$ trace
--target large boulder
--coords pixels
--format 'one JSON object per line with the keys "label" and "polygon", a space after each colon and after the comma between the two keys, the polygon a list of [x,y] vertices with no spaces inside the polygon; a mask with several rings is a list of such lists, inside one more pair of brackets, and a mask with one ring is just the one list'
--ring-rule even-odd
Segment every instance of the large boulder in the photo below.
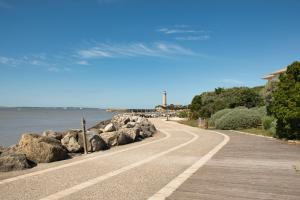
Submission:
{"label": "large boulder", "polygon": [[44,136],[50,137],[55,139],[60,140],[63,138],[64,134],[65,133],[57,132],[56,132],[52,130],[46,130],[41,134]]}
{"label": "large boulder", "polygon": [[26,155],[26,156],[29,160],[34,162],[37,163],[45,163],[62,160],[68,158],[68,155],[66,149],[61,145],[60,141],[57,140],[49,137],[43,136],[36,134],[23,134],[19,143],[19,151]]}
{"label": "large boulder", "polygon": [[104,132],[111,132],[116,131],[116,128],[113,123],[108,124],[106,127],[105,125]]}
{"label": "large boulder", "polygon": [[105,132],[100,134],[100,137],[104,140],[108,147],[117,146],[118,144],[118,135],[119,135],[117,131],[113,131],[115,132]]}
{"label": "large boulder", "polygon": [[138,128],[123,128],[121,129],[117,132],[122,133],[123,133],[127,135],[130,139],[132,142],[137,140],[137,139],[139,136],[141,130]]}
{"label": "large boulder", "polygon": [[0,147],[0,156],[4,150],[5,151],[6,148],[5,148],[1,146]]}
{"label": "large boulder", "polygon": [[15,144],[10,146],[6,148],[3,147],[1,148],[0,149],[1,152],[0,155],[4,155],[4,154],[6,155],[14,153],[20,153],[19,146],[18,144]]}
{"label": "large boulder", "polygon": [[81,130],[69,130],[66,135],[62,138],[61,143],[70,153],[78,153],[83,151],[83,145],[80,144],[80,138],[82,137],[81,134]]}
{"label": "large boulder", "polygon": [[132,140],[132,138],[125,132],[119,132],[118,135],[117,141],[118,145],[126,145],[126,144],[134,142],[134,140]]}
{"label": "large boulder", "polygon": [[105,120],[107,121],[102,121],[98,123],[94,126],[89,129],[89,130],[94,129],[104,129],[110,122],[111,124],[111,120]]}
{"label": "large boulder", "polygon": [[87,139],[87,147],[89,152],[93,152],[97,151],[104,150],[108,149],[108,146],[105,141],[101,138],[97,132],[91,131],[87,131],[86,135]]}
{"label": "large boulder", "polygon": [[115,125],[116,129],[120,129],[118,128],[122,127],[131,121],[131,116],[129,115],[123,114],[119,114],[121,115],[117,115],[112,118],[111,122]]}
{"label": "large boulder", "polygon": [[11,171],[16,170],[21,170],[30,168],[34,166],[34,164],[28,160],[24,154],[14,153],[6,153],[8,152],[4,153],[0,156],[0,171],[3,172]]}
{"label": "large boulder", "polygon": [[128,122],[127,124],[122,127],[124,128],[134,128],[136,124],[136,122]]}
{"label": "large boulder", "polygon": [[[78,129],[79,130],[70,130],[66,135],[61,141],[62,145],[66,147],[67,150],[71,153],[78,153],[83,152],[84,148],[83,133],[82,131]],[[99,136],[98,131],[92,130],[86,132],[87,146],[87,151],[92,152],[102,150],[106,150],[108,147],[105,141]]]}

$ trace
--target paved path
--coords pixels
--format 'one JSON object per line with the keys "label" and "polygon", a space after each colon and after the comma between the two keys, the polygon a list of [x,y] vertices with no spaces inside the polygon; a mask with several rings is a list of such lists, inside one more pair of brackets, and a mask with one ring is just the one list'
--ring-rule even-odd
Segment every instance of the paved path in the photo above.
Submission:
{"label": "paved path", "polygon": [[[168,199],[285,199],[299,199],[300,194],[299,185],[300,150],[299,146],[293,146],[279,143],[278,141],[235,133],[227,132],[223,135],[218,133],[185,126],[172,122],[165,122],[155,119],[153,121],[160,132],[153,137],[140,142],[114,148],[107,151],[94,153],[86,156],[82,156],[69,160],[40,165],[35,168],[29,170],[7,173],[0,173],[0,199],[6,200],[15,199],[43,199],[47,200],[54,199],[153,199],[162,199],[166,196],[171,195]],[[209,160],[216,153],[210,162]],[[231,139],[228,143],[229,135]]]}
{"label": "paved path", "polygon": [[0,199],[6,200],[15,199],[81,199],[147,199],[160,190],[213,149],[224,141],[224,136],[206,131],[192,128],[172,122],[167,123],[159,120],[154,120],[156,127],[161,131],[153,137],[140,142],[118,147],[107,151],[95,153],[70,160],[41,165],[33,169],[17,172],[0,174]]}
{"label": "paved path", "polygon": [[205,199],[209,200],[222,199],[230,200],[251,199],[256,199],[285,200],[289,199],[300,200],[300,146],[287,144],[274,139],[265,138],[228,131],[221,131],[230,137],[230,142],[203,167],[178,188],[168,199],[178,199],[182,200],[189,199]]}

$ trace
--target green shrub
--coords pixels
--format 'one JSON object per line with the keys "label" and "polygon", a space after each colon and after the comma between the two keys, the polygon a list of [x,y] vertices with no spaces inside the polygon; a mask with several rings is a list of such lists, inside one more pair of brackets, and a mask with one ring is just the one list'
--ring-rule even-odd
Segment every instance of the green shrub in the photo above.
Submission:
{"label": "green shrub", "polygon": [[267,116],[267,110],[266,106],[262,106],[260,107],[254,107],[250,109],[252,110],[256,110],[259,114],[261,118],[263,118]]}
{"label": "green shrub", "polygon": [[179,111],[177,114],[178,117],[183,118],[188,118],[189,116],[189,110],[181,110],[183,111]]}
{"label": "green shrub", "polygon": [[277,120],[276,133],[278,138],[296,139],[300,139],[300,62],[295,62],[287,67],[286,73],[281,75],[279,79],[278,87],[277,88],[272,95],[273,99],[270,110]]}
{"label": "green shrub", "polygon": [[269,130],[271,128],[273,120],[274,122],[275,120],[275,118],[270,116],[264,116],[266,117],[262,118],[262,123],[265,130]]}
{"label": "green shrub", "polygon": [[224,109],[222,110],[221,110],[212,115],[212,116],[210,120],[210,125],[214,126],[216,121],[217,120],[219,119],[226,114],[232,111],[234,109]]}
{"label": "green shrub", "polygon": [[257,127],[257,125],[261,123],[261,118],[259,112],[255,110],[245,109],[235,109],[230,112],[222,116],[220,119],[216,120],[215,124],[217,129],[229,130],[250,128]]}
{"label": "green shrub", "polygon": [[268,130],[268,132],[272,133],[272,136],[276,136],[276,132],[277,120],[275,119],[271,122],[270,127]]}

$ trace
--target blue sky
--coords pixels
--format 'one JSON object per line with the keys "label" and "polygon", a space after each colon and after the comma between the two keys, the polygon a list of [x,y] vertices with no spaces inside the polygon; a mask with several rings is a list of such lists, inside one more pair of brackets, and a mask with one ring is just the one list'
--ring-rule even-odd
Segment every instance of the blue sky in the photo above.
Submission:
{"label": "blue sky", "polygon": [[141,107],[150,108],[161,103],[161,91],[168,90],[169,103],[180,104],[188,104],[194,95],[220,87],[264,85],[265,81],[259,79],[264,75],[284,67],[296,60],[300,60],[300,1],[296,0],[155,0],[148,1],[144,0],[29,0],[25,1],[9,0],[0,0],[0,106],[72,106],[132,108]]}

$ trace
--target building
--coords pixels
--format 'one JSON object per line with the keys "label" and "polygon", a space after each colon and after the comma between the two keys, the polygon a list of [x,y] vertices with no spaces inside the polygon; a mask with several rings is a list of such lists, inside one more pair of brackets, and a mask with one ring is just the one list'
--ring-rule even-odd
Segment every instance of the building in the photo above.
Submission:
{"label": "building", "polygon": [[162,107],[166,108],[167,106],[167,92],[165,91],[163,92],[162,101]]}
{"label": "building", "polygon": [[167,107],[167,92],[165,91],[163,91],[162,96],[162,105],[159,105],[155,107],[155,110],[159,112],[163,112],[166,111]]}
{"label": "building", "polygon": [[282,69],[281,69],[266,76],[261,79],[263,79],[267,80],[269,82],[273,81],[277,81],[279,78],[279,76],[287,71],[287,67],[286,67]]}

